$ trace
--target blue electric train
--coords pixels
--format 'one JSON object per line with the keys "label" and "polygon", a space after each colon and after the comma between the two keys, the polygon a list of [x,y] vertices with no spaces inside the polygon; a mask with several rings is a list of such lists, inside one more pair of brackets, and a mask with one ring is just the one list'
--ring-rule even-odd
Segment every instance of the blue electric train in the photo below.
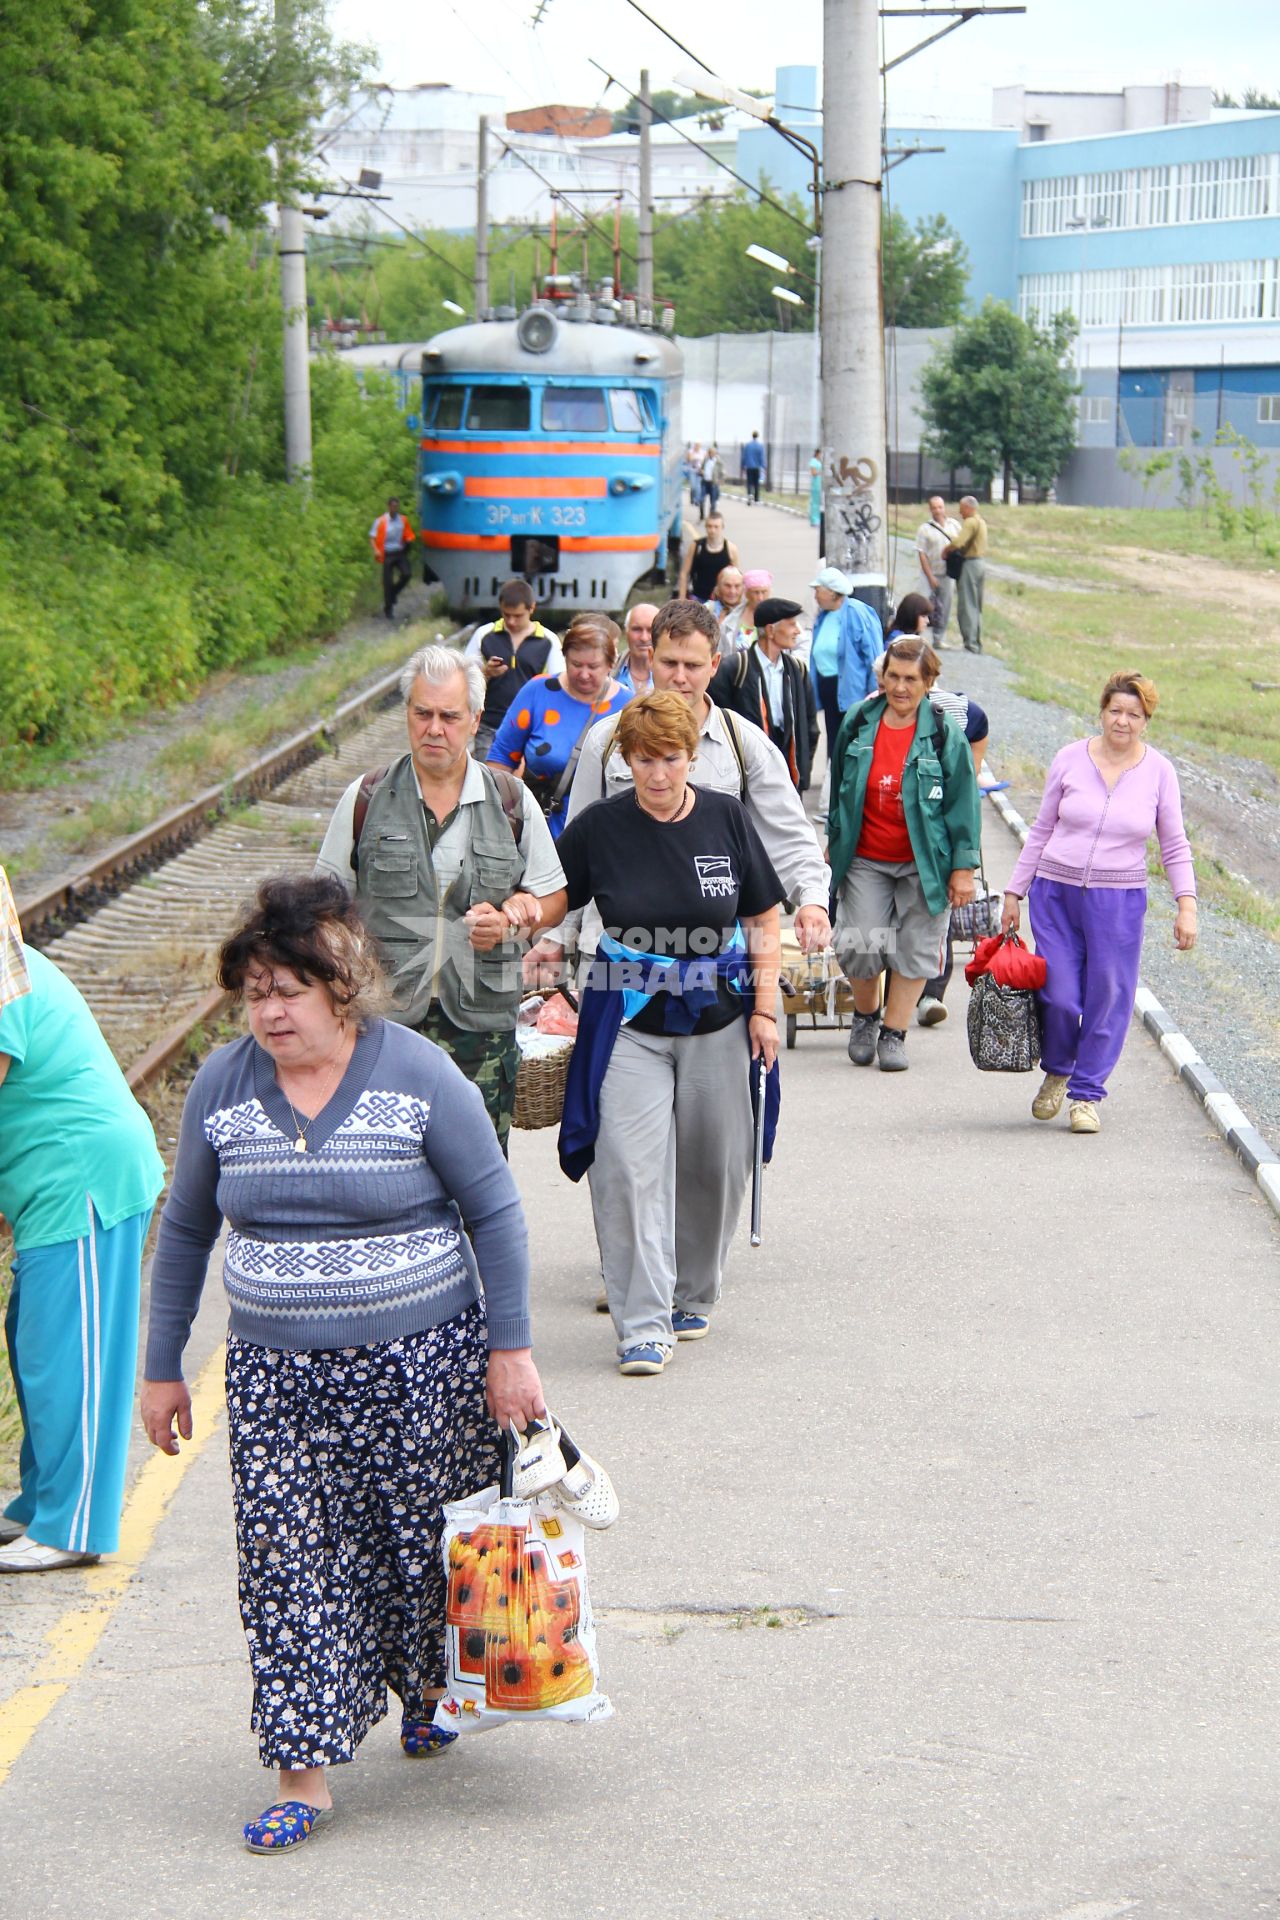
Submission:
{"label": "blue electric train", "polygon": [[443,584],[451,609],[467,614],[492,609],[503,580],[522,574],[544,608],[621,610],[638,581],[664,579],[680,538],[682,458],[680,415],[682,356],[665,330],[634,324],[635,302],[622,302],[622,315],[577,295],[569,303],[538,302],[516,318],[469,323],[438,334],[422,351],[421,411],[409,421],[419,436],[420,541],[427,575]]}

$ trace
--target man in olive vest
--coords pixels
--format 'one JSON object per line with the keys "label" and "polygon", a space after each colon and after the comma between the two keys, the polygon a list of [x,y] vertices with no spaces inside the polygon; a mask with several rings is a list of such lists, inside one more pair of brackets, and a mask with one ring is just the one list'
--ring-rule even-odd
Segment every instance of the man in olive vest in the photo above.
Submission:
{"label": "man in olive vest", "polygon": [[544,925],[556,926],[566,910],[564,878],[544,816],[529,791],[511,775],[473,760],[468,752],[485,701],[483,670],[445,646],[420,648],[401,674],[410,750],[387,767],[351,783],[335,809],[318,857],[316,870],[334,875],[353,892],[366,925],[378,941],[395,997],[391,1017],[421,1032],[445,1050],[480,1091],[505,1152],[513,1108],[517,1051],[515,1038],[524,945]]}

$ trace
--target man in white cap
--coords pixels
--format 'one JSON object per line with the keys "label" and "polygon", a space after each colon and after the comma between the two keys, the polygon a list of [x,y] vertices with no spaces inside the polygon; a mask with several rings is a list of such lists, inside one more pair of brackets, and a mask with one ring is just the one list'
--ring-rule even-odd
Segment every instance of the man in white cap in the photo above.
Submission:
{"label": "man in white cap", "polygon": [[810,650],[810,670],[817,704],[824,716],[828,756],[832,756],[836,734],[844,713],[878,691],[874,664],[885,643],[881,623],[871,608],[853,597],[851,583],[838,568],[823,564],[811,583],[818,611]]}

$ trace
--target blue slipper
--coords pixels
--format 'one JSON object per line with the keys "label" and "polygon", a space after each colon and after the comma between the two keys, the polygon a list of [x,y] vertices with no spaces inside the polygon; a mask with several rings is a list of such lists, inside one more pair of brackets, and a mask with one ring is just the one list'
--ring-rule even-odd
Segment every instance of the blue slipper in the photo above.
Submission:
{"label": "blue slipper", "polygon": [[319,1808],[297,1800],[273,1804],[256,1819],[246,1823],[243,1829],[244,1844],[249,1851],[256,1853],[280,1852],[300,1846],[309,1838],[314,1830],[330,1820],[334,1811],[333,1807]]}
{"label": "blue slipper", "polygon": [[406,1715],[402,1718],[401,1739],[402,1750],[410,1757],[436,1757],[459,1737],[457,1733],[448,1729],[439,1727],[430,1720],[422,1720]]}

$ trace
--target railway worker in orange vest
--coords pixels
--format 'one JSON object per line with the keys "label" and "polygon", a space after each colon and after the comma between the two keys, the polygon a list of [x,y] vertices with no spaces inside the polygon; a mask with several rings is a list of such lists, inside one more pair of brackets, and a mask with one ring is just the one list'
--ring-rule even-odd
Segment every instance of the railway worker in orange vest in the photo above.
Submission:
{"label": "railway worker in orange vest", "polygon": [[401,513],[398,497],[388,499],[386,512],[379,516],[370,529],[370,539],[376,557],[382,568],[384,604],[384,618],[393,620],[396,600],[411,578],[408,548],[416,537],[408,518]]}

